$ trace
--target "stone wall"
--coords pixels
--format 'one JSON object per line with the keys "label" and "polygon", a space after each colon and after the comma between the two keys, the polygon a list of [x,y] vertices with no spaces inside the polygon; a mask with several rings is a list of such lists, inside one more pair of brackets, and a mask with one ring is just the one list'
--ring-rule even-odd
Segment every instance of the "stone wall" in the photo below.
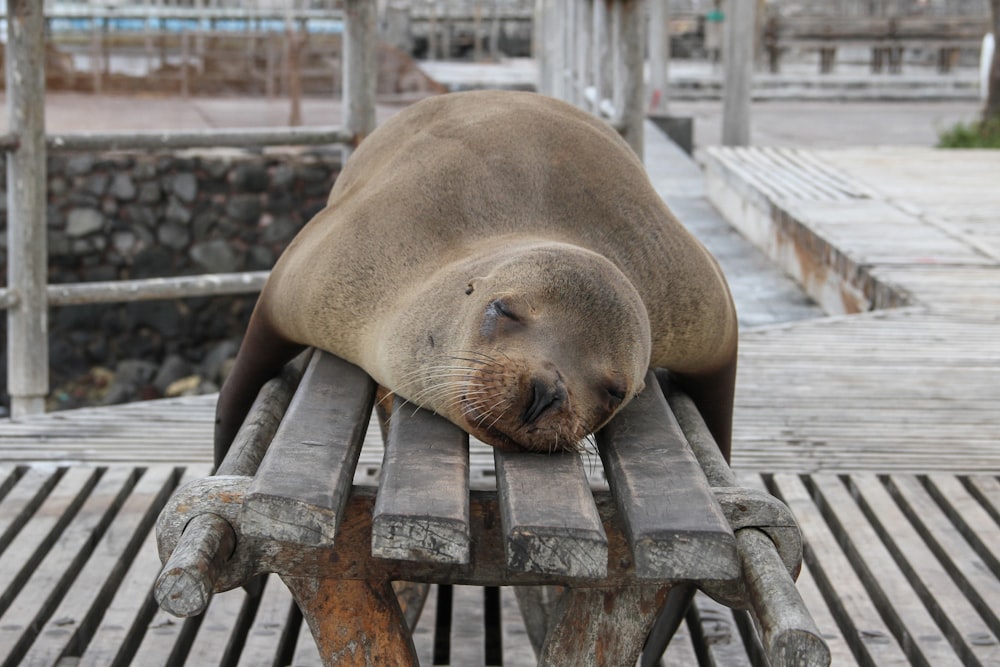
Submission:
{"label": "stone wall", "polygon": [[[323,207],[340,164],[339,154],[294,152],[255,154],[239,151],[216,151],[200,153],[156,154],[142,153],[50,155],[47,219],[50,284],[142,278],[269,269],[282,249],[307,220]],[[233,355],[256,297],[249,295],[62,307],[49,310],[51,409],[155,397],[183,392],[214,391],[229,358]],[[6,246],[6,193],[0,193],[0,242]],[[0,385],[6,405],[6,342],[0,348]],[[3,252],[2,280],[6,281],[6,256]]]}

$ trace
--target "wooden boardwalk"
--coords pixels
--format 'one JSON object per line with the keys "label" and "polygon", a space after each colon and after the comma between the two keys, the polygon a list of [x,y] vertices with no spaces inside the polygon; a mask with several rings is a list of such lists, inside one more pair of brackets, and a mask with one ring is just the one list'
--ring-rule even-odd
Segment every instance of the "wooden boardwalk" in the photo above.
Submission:
{"label": "wooden boardwalk", "polygon": [[[704,155],[709,196],[730,221],[805,285],[830,317],[747,330],[742,333],[734,461],[745,485],[767,487],[794,510],[806,541],[806,565],[798,586],[830,644],[836,665],[1000,665],[1000,329],[1000,155],[903,149],[822,151],[714,149]],[[236,591],[215,598],[204,617],[183,621],[158,611],[147,595],[158,565],[151,528],[159,508],[180,480],[204,475],[208,468],[214,397],[198,397],[65,412],[0,425],[0,664],[51,665],[318,665],[285,588],[270,580],[260,594]],[[521,621],[508,592],[455,587],[432,594],[417,636],[423,664],[533,664]],[[757,665],[760,653],[746,618],[700,597],[666,664]],[[381,453],[372,437],[355,478],[360,484],[377,474]],[[491,485],[489,450],[473,450],[481,485]],[[599,463],[593,461],[591,478],[600,483]]]}
{"label": "wooden boardwalk", "polygon": [[708,195],[730,222],[798,279],[833,317],[743,332],[733,461],[739,469],[818,471],[1000,471],[1000,209],[1000,152],[938,151],[930,149],[824,150],[710,149],[705,155]]}
{"label": "wooden boardwalk", "polygon": [[[207,474],[206,466],[69,465],[0,466],[0,664],[84,666],[226,665],[315,667],[321,663],[287,589],[272,576],[260,591],[235,590],[215,597],[204,615],[183,621],[158,610],[148,593],[159,565],[152,528],[159,510],[178,483]],[[798,586],[831,647],[835,665],[1000,665],[1000,622],[996,601],[1000,599],[1000,483],[994,475],[801,475],[782,473],[774,476],[743,475],[742,485],[767,487],[794,509],[807,542],[807,564]],[[421,664],[482,665],[531,665],[534,661],[512,590],[454,586],[433,590],[414,636]],[[706,647],[701,664],[729,666],[757,665],[760,647],[748,618],[701,596],[667,653],[665,665],[683,667],[699,664],[697,645]]]}

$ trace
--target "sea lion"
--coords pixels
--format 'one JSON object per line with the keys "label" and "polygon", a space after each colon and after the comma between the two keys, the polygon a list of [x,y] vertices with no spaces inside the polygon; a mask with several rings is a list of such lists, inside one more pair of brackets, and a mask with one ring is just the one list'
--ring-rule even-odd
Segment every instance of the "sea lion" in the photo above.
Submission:
{"label": "sea lion", "polygon": [[574,449],[640,391],[648,367],[668,368],[696,402],[727,458],[729,453],[738,323],[727,284],[715,260],[675,218],[653,188],[638,157],[608,124],[564,102],[533,93],[482,91],[450,94],[426,99],[398,113],[363,141],[340,173],[325,207],[299,233],[278,260],[259,298],[233,369],[220,394],[217,408],[216,461],[223,457],[260,387],[305,345],[324,349],[362,367],[381,385],[411,402],[444,416],[484,442],[501,448],[540,451]]}

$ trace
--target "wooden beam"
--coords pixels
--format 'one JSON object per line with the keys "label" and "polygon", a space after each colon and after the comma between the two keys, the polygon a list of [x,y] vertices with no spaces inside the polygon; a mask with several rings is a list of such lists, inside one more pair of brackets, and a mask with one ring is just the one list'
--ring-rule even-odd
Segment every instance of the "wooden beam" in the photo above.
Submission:
{"label": "wooden beam", "polygon": [[670,54],[669,9],[667,0],[649,0],[649,43],[648,47],[650,65],[649,110],[653,115],[663,115],[667,113],[668,90],[668,66]]}
{"label": "wooden beam", "polygon": [[8,128],[19,140],[19,148],[8,156],[7,171],[8,222],[7,230],[8,283],[18,302],[8,310],[7,384],[11,399],[11,415],[14,419],[44,412],[46,396],[49,390],[48,373],[49,368],[46,287],[47,269],[46,212],[46,149],[44,131],[45,34],[42,4],[32,0],[7,0],[8,33],[6,67]]}
{"label": "wooden beam", "polygon": [[723,55],[724,67],[722,145],[748,145],[750,141],[750,127],[754,42],[754,23],[755,3],[743,0],[728,0],[725,11]]}
{"label": "wooden beam", "polygon": [[376,21],[376,6],[374,0],[346,0],[344,12],[345,23],[344,36],[343,106],[345,117],[344,127],[354,138],[355,146],[376,128],[375,103],[377,68],[375,49]]}

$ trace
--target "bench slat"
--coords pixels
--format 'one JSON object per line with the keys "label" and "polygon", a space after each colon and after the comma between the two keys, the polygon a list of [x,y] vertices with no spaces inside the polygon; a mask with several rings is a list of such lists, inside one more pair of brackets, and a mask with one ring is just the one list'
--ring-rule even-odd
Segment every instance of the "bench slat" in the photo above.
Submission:
{"label": "bench slat", "polygon": [[431,412],[404,406],[404,401],[396,396],[392,413],[372,528],[372,555],[376,557],[460,564],[468,563],[470,550],[469,505],[469,450],[468,435],[456,426]]}
{"label": "bench slat", "polygon": [[352,485],[354,471],[364,438],[374,399],[375,384],[363,371],[350,363],[326,353],[315,352],[300,385],[245,497],[242,516],[242,529],[248,535],[317,546],[332,544]]}
{"label": "bench slat", "polygon": [[597,436],[609,483],[625,525],[625,530],[636,561],[636,575],[640,578],[712,579],[729,580],[739,577],[735,538],[709,486],[704,474],[668,406],[655,375],[651,371],[647,376],[645,390],[628,404]]}
{"label": "bench slat", "polygon": [[608,555],[608,540],[593,498],[580,456],[575,453],[542,454],[498,451],[494,453],[507,563],[512,571],[555,574],[573,577],[603,577],[607,575]]}

